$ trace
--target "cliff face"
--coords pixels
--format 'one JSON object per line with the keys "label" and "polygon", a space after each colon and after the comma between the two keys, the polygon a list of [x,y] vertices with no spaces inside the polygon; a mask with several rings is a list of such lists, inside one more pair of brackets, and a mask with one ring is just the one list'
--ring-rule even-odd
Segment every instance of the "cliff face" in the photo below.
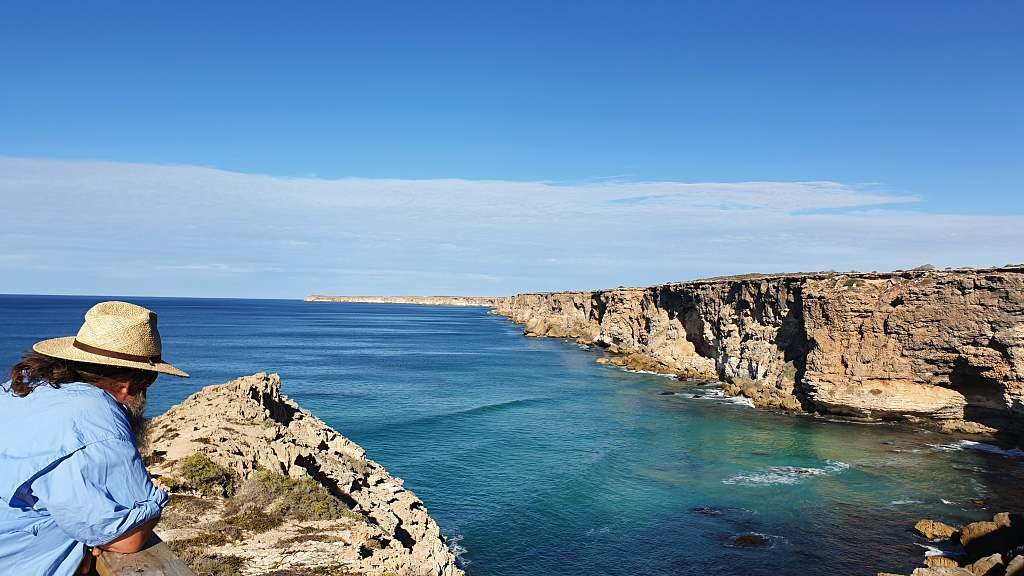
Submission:
{"label": "cliff face", "polygon": [[727,393],[747,395],[759,406],[888,419],[931,418],[949,430],[1018,432],[1024,419],[1024,266],[991,269],[919,270],[897,273],[757,275],[706,280],[641,288],[517,295],[498,303],[494,311],[524,325],[527,336],[566,337],[608,348],[615,363],[689,377],[722,379]]}
{"label": "cliff face", "polygon": [[423,503],[377,463],[365,457],[364,450],[282,395],[280,377],[261,373],[206,388],[150,422],[143,453],[157,482],[172,490],[172,498],[157,532],[201,575],[225,573],[291,575],[338,575],[461,576],[456,560]]}

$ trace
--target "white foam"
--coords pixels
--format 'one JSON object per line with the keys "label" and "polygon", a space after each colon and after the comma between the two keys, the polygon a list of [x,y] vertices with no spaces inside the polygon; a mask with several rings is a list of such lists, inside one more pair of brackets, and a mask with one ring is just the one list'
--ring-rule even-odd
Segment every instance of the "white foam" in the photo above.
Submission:
{"label": "white foam", "polygon": [[902,499],[898,500],[890,501],[890,505],[900,505],[919,504],[923,503],[922,501],[910,499]]}
{"label": "white foam", "polygon": [[850,465],[840,461],[826,460],[826,467],[810,467],[777,466],[760,473],[742,474],[735,475],[722,481],[723,484],[729,484],[750,486],[769,485],[789,485],[796,484],[809,477],[816,477],[834,475],[848,469]]}
{"label": "white foam", "polygon": [[1013,458],[1024,458],[1024,450],[1019,448],[1005,449],[994,445],[966,440],[961,441],[961,443],[965,448]]}
{"label": "white foam", "polygon": [[699,395],[687,392],[677,392],[673,395],[694,399],[705,399],[723,401],[734,404],[754,408],[755,405],[752,399],[742,396],[728,396],[719,388],[708,388],[704,393]]}
{"label": "white foam", "polygon": [[672,379],[676,378],[675,374],[660,372],[644,370],[634,369],[622,367],[623,370],[630,373],[651,375],[664,377]]}
{"label": "white foam", "polygon": [[947,444],[926,444],[935,450],[942,451],[957,451],[967,449],[1013,458],[1024,458],[1024,450],[1017,448],[1006,449],[994,445],[968,440],[959,440],[961,441]]}
{"label": "white foam", "polygon": [[[774,548],[781,544],[783,545],[788,544],[788,540],[782,536],[761,533],[759,532],[747,532],[745,533],[737,534],[734,539],[734,543],[728,546],[733,547],[745,548],[748,546],[737,545],[735,542],[735,538],[743,536],[752,536],[762,538],[766,541],[764,548]],[[760,548],[763,546],[752,546],[756,548]]]}
{"label": "white foam", "polygon": [[940,500],[943,504],[950,505],[955,505],[953,504],[955,503],[945,499],[940,499]]}
{"label": "white foam", "polygon": [[746,406],[751,408],[755,407],[754,401],[749,398],[741,396],[735,396],[727,399],[728,402],[739,405]]}
{"label": "white foam", "polygon": [[464,537],[461,533],[457,533],[446,538],[446,544],[457,560],[459,565],[464,568],[471,564],[470,560],[464,558],[464,554],[468,551],[465,547],[460,544]]}
{"label": "white foam", "polygon": [[944,552],[938,548],[923,544],[917,543],[915,544],[925,549],[924,555],[927,557],[934,556],[943,556]]}

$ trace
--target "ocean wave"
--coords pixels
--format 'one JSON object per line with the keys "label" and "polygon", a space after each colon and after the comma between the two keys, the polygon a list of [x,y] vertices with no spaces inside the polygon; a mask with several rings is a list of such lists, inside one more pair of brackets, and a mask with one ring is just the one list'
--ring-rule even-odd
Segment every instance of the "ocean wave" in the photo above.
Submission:
{"label": "ocean wave", "polygon": [[924,555],[927,557],[934,556],[941,556],[945,553],[940,549],[933,546],[918,543],[915,544],[925,549]]}
{"label": "ocean wave", "polygon": [[961,552],[950,550],[943,550],[937,547],[931,545],[919,543],[914,543],[925,550],[924,555],[925,557],[936,556],[944,556],[956,559],[959,558],[963,558],[964,554]]}
{"label": "ocean wave", "polygon": [[664,377],[672,379],[676,379],[676,375],[669,373],[652,371],[635,369],[624,367],[619,367],[623,370],[630,373],[651,375]]}
{"label": "ocean wave", "polygon": [[690,392],[675,392],[673,395],[686,398],[697,399],[717,400],[738,405],[754,408],[755,406],[752,399],[742,396],[728,396],[719,388],[707,388],[705,392],[698,394]]}
{"label": "ocean wave", "polygon": [[465,568],[472,562],[464,557],[464,555],[468,550],[460,544],[464,537],[461,533],[457,533],[446,537],[446,543],[449,549],[455,557],[459,567]]}
{"label": "ocean wave", "polygon": [[770,468],[764,472],[735,475],[722,481],[723,484],[751,486],[772,485],[789,485],[796,484],[807,478],[835,475],[849,468],[850,465],[840,461],[826,460],[826,465],[822,467],[810,467],[778,466]]}
{"label": "ocean wave", "polygon": [[900,505],[919,504],[924,503],[920,500],[908,499],[901,499],[895,500],[890,502],[890,505]]}
{"label": "ocean wave", "polygon": [[1024,450],[1017,448],[1002,448],[994,445],[968,440],[959,440],[961,441],[947,444],[926,444],[931,448],[938,451],[957,451],[966,449],[978,451],[1001,456],[1015,458],[1024,458]]}
{"label": "ocean wave", "polygon": [[436,421],[444,421],[455,418],[470,417],[493,412],[506,410],[518,407],[551,401],[550,397],[536,397],[532,398],[525,398],[487,404],[472,407],[443,413],[427,415],[387,424],[387,428],[391,429],[409,426],[417,426]]}

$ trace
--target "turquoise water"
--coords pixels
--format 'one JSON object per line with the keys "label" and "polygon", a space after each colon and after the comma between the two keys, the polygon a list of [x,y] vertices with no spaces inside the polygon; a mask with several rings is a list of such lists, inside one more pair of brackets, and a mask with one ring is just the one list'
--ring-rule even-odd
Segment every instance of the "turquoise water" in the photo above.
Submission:
{"label": "turquoise water", "polygon": [[[161,412],[200,387],[257,371],[279,371],[289,395],[360,445],[417,493],[456,545],[471,576],[576,574],[873,574],[876,570],[909,571],[926,551],[907,529],[921,516],[935,516],[951,521],[977,519],[1024,503],[1024,460],[958,447],[950,437],[891,425],[861,425],[759,411],[710,396],[701,386],[595,364],[596,353],[566,341],[523,338],[519,327],[479,309],[308,303],[297,301],[133,298],[159,312],[167,357],[193,374],[191,381],[161,377],[151,394],[151,412]],[[0,296],[0,365],[8,367],[37,339],[75,333],[85,310],[100,298]],[[734,541],[738,534],[763,534],[763,547],[742,547]]]}

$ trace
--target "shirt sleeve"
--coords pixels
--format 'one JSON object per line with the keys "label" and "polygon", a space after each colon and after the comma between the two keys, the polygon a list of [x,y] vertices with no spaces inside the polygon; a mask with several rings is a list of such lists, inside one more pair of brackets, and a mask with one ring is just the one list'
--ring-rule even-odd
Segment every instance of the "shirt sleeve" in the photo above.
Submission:
{"label": "shirt sleeve", "polygon": [[104,545],[131,531],[138,526],[159,516],[168,499],[167,494],[154,486],[134,444],[123,439],[116,438],[86,445],[58,463],[32,483],[32,491],[37,501],[35,509],[46,509],[60,528],[76,540],[90,546]]}

